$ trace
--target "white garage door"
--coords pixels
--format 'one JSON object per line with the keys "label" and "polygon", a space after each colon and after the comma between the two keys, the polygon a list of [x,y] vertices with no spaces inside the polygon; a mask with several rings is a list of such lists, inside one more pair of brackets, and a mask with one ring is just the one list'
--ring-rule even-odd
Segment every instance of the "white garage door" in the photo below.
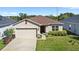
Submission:
{"label": "white garage door", "polygon": [[32,38],[36,38],[36,29],[30,28],[18,28],[17,30],[16,28],[15,36],[16,34],[16,38],[21,38],[24,39],[22,38],[27,39]]}

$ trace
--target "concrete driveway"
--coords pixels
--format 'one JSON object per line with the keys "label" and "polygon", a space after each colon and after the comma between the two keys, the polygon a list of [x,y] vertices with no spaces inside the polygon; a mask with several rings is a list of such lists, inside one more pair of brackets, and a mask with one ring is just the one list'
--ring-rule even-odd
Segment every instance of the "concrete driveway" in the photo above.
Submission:
{"label": "concrete driveway", "polygon": [[19,38],[15,38],[17,39],[13,39],[4,49],[1,50],[4,51],[35,51],[36,45],[36,38],[25,39],[21,38],[23,39]]}

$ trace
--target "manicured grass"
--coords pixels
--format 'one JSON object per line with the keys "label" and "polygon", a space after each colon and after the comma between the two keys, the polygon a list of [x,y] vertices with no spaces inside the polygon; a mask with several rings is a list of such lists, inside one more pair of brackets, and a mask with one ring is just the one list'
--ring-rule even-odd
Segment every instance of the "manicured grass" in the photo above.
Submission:
{"label": "manicured grass", "polygon": [[3,41],[4,40],[0,40],[0,50],[5,47],[5,45]]}
{"label": "manicured grass", "polygon": [[57,36],[47,37],[47,39],[45,40],[39,40],[37,41],[37,45],[36,50],[39,51],[77,51],[78,50],[79,52],[79,36],[73,36],[75,35],[71,36]]}

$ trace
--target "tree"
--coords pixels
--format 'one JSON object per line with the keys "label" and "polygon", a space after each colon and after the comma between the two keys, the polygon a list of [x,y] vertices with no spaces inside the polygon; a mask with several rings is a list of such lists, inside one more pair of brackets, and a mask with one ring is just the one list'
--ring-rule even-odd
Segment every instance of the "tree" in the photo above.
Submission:
{"label": "tree", "polygon": [[9,16],[10,18],[16,21],[19,21],[20,19],[20,17],[18,16]]}
{"label": "tree", "polygon": [[76,14],[70,13],[66,13],[62,14],[62,13],[58,16],[58,20],[62,20],[73,16]]}
{"label": "tree", "polygon": [[51,18],[53,20],[57,20],[57,17],[52,15],[48,15],[50,16],[45,16]]}
{"label": "tree", "polygon": [[25,19],[23,18],[27,18],[27,14],[23,13],[19,13],[20,20]]}
{"label": "tree", "polygon": [[35,17],[37,15],[27,15],[26,19],[27,18]]}
{"label": "tree", "polygon": [[19,16],[9,16],[10,18],[16,20],[14,21],[18,21],[23,20],[23,19],[28,17],[27,14],[23,13],[19,13]]}

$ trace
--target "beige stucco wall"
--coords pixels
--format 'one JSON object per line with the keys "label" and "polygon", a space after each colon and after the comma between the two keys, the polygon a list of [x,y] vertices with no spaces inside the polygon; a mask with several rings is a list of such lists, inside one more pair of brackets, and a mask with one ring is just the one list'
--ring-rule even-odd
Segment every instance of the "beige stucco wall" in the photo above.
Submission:
{"label": "beige stucco wall", "polygon": [[40,33],[40,27],[32,23],[27,21],[27,24],[25,24],[25,21],[22,22],[14,26],[16,28],[37,28],[37,31],[39,35]]}
{"label": "beige stucco wall", "polygon": [[62,31],[63,30],[63,26],[59,26],[59,31]]}
{"label": "beige stucco wall", "polygon": [[46,26],[46,32],[52,31],[52,26]]}

